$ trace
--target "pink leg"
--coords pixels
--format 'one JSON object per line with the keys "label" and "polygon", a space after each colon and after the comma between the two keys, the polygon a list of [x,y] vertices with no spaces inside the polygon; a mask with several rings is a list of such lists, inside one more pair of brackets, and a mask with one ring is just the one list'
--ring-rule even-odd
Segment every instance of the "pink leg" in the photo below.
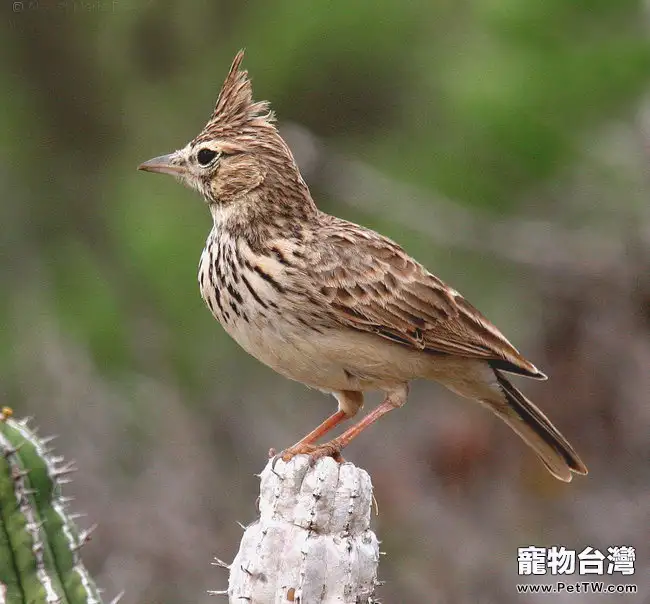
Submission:
{"label": "pink leg", "polygon": [[[317,447],[313,443],[348,418],[348,414],[344,410],[339,410],[324,421],[318,426],[295,444],[282,452],[280,456],[285,462],[290,460],[295,455],[308,453]],[[271,450],[270,455],[275,455],[275,451]]]}
{"label": "pink leg", "polygon": [[301,441],[282,454],[283,461],[287,461],[297,454],[309,454],[313,462],[321,457],[332,456],[338,461],[344,461],[339,452],[344,448],[365,429],[387,413],[405,404],[409,386],[404,386],[388,394],[383,402],[361,420],[349,428],[338,437],[321,445],[313,445],[313,440],[305,442],[313,433],[318,432],[321,427],[334,419],[341,411],[337,412]]}
{"label": "pink leg", "polygon": [[291,449],[307,445],[313,444],[313,443],[336,427],[348,417],[344,411],[339,410],[325,420],[317,427],[295,444]]}

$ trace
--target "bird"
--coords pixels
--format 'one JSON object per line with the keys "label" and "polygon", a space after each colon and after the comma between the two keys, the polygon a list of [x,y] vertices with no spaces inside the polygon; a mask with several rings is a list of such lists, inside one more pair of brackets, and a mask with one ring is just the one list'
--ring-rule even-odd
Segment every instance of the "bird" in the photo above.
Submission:
{"label": "bird", "polygon": [[[267,101],[254,101],[249,73],[241,68],[244,52],[237,52],[208,121],[199,134],[179,150],[148,160],[138,166],[139,170],[170,175],[202,195],[214,221],[198,266],[199,290],[207,306],[226,331],[245,351],[283,376],[334,396],[338,403],[337,411],[279,456],[286,461],[299,454],[307,454],[314,460],[328,455],[342,461],[341,452],[359,434],[385,414],[406,404],[410,381],[421,379],[438,382],[460,396],[480,402],[508,425],[530,447],[553,476],[568,483],[574,474],[587,474],[587,468],[568,441],[541,411],[511,383],[508,373],[544,381],[547,377],[520,353],[492,323],[454,289],[426,269],[394,241],[370,229],[319,210],[289,148],[276,127],[275,116]],[[317,442],[334,428],[358,414],[369,391],[381,391],[385,399],[366,416],[326,443]]]}

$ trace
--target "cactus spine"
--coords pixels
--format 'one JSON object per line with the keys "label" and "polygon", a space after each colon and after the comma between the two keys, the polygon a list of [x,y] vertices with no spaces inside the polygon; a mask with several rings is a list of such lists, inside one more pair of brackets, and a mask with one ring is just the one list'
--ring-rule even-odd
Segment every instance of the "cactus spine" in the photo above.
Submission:
{"label": "cactus spine", "polygon": [[11,411],[5,407],[0,414],[0,604],[78,604],[101,604],[100,592],[80,559],[80,548],[88,540],[93,528],[84,531],[77,528],[67,508],[69,500],[61,494],[61,485],[69,481],[68,474],[74,470],[73,464],[64,462],[62,458],[54,455],[48,447],[49,439],[39,437],[28,425],[28,420],[11,420]]}

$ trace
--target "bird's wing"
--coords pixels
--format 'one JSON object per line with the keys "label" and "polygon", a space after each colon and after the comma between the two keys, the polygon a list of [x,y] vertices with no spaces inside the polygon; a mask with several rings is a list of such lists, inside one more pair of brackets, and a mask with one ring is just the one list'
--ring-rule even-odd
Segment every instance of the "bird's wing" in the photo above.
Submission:
{"label": "bird's wing", "polygon": [[489,360],[497,368],[537,378],[546,377],[510,344],[503,334],[459,294],[410,257],[394,242],[372,231],[341,221],[323,230],[319,244],[320,252],[317,265],[310,267],[322,297],[336,321],[346,326],[374,333],[401,344],[421,350]]}

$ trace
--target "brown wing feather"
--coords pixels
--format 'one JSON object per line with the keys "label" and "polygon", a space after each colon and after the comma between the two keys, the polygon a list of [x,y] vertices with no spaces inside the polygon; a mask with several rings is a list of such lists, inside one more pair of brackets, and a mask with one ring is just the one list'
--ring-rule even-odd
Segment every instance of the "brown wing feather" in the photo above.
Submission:
{"label": "brown wing feather", "polygon": [[534,377],[545,377],[511,345],[502,333],[460,295],[410,257],[394,242],[376,233],[334,218],[336,223],[325,229],[319,247],[321,252],[314,276],[336,319],[344,325],[371,332],[394,341],[423,350],[494,361],[499,368]]}

